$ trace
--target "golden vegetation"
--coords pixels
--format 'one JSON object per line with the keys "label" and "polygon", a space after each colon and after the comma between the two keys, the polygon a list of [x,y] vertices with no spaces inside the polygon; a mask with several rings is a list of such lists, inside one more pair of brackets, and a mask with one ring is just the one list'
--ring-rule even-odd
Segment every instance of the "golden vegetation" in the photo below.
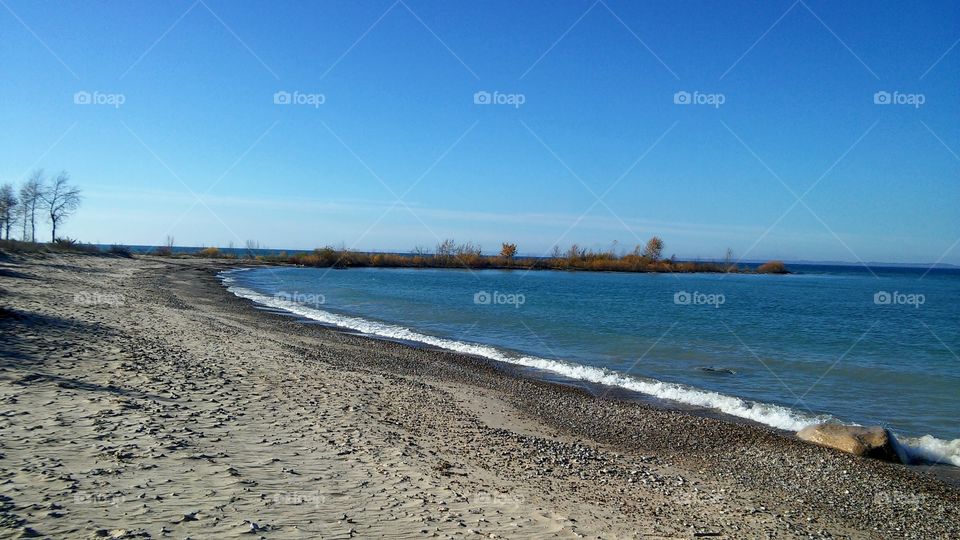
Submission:
{"label": "golden vegetation", "polygon": [[[619,254],[612,248],[598,252],[575,244],[565,251],[556,246],[549,257],[518,257],[516,244],[504,242],[497,255],[483,255],[480,246],[470,243],[458,243],[451,239],[440,242],[432,253],[424,247],[416,247],[409,253],[365,253],[344,248],[322,247],[309,252],[289,254],[282,252],[276,255],[259,255],[254,257],[260,261],[315,267],[349,268],[364,267],[423,268],[514,269],[597,271],[619,272],[740,273],[759,271],[766,273],[788,273],[782,261],[772,261],[755,270],[737,265],[731,261],[729,250],[727,260],[720,262],[681,262],[672,257],[663,259],[664,242],[656,235],[644,245],[639,245],[629,252]],[[209,257],[224,256],[215,248],[207,248],[196,253],[200,256]]]}
{"label": "golden vegetation", "polygon": [[789,273],[783,261],[775,260],[764,263],[756,269],[756,273],[767,273],[782,274]]}

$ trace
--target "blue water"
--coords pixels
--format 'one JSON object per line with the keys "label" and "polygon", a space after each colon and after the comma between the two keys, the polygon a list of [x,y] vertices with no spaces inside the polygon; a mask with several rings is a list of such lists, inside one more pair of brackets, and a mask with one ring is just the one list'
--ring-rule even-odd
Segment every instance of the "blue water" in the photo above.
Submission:
{"label": "blue water", "polygon": [[960,357],[960,270],[876,269],[801,265],[793,275],[639,274],[544,271],[478,271],[435,269],[328,269],[277,267],[229,273],[227,283],[236,293],[269,305],[288,308],[305,316],[381,336],[410,339],[552,371],[565,376],[621,386],[663,398],[708,407],[784,429],[797,429],[823,419],[888,426],[899,438],[960,460]]}

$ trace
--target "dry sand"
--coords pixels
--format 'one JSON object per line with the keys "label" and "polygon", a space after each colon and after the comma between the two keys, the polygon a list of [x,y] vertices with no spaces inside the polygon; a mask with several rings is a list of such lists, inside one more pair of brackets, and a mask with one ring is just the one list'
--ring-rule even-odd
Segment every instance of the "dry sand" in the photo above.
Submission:
{"label": "dry sand", "polygon": [[509,368],[474,358],[350,335],[260,310],[226,292],[213,275],[231,262],[148,258],[129,259],[81,255],[1,256],[0,274],[0,537],[143,538],[557,537],[730,538],[852,537],[956,538],[960,530],[959,491],[921,470],[865,460],[806,444],[767,429],[610,398],[599,399],[582,390],[533,380]]}

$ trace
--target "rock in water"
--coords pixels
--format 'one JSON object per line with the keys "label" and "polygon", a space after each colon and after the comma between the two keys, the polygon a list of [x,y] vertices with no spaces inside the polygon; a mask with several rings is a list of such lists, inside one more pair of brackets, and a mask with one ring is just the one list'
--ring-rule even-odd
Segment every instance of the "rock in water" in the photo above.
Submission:
{"label": "rock in water", "polygon": [[866,427],[845,425],[830,423],[826,423],[806,427],[797,433],[799,439],[859,456],[874,458],[897,463],[901,462],[895,449],[892,436],[885,428],[878,426]]}

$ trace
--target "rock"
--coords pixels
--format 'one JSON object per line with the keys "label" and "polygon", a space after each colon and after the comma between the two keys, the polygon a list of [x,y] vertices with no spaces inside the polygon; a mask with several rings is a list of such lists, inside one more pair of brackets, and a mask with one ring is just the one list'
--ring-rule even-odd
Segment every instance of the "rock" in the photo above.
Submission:
{"label": "rock", "polygon": [[198,519],[197,515],[198,511],[188,513],[184,514],[183,515],[180,521],[181,522],[186,522],[197,521]]}
{"label": "rock", "polygon": [[894,447],[892,437],[886,429],[879,426],[865,427],[826,423],[806,427],[796,434],[799,439],[862,457],[868,457],[897,463],[901,461]]}

